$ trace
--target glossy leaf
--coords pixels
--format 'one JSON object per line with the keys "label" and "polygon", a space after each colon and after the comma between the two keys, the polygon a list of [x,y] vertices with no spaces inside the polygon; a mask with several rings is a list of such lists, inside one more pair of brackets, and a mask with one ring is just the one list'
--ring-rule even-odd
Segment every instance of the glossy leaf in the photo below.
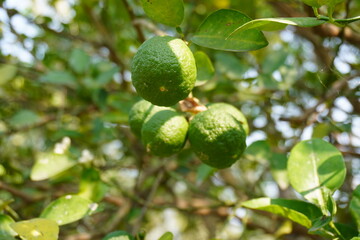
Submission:
{"label": "glossy leaf", "polygon": [[12,223],[11,226],[15,232],[17,232],[23,239],[30,240],[57,240],[58,238],[59,231],[59,227],[56,222],[52,220],[40,218],[36,218],[34,219]]}
{"label": "glossy leaf", "polygon": [[263,34],[258,29],[252,29],[231,34],[239,27],[252,20],[249,17],[239,11],[227,9],[222,9],[213,13],[206,18],[192,38],[192,41],[196,44],[205,47],[227,51],[248,51],[260,49],[268,45],[267,41]]}
{"label": "glossy leaf", "polygon": [[15,240],[14,236],[18,235],[17,234],[10,226],[11,224],[15,222],[11,217],[3,214],[0,214],[0,239]]}
{"label": "glossy leaf", "polygon": [[283,199],[257,198],[257,199],[250,200],[242,203],[242,206],[247,208],[261,210],[273,213],[282,216],[302,225],[308,228],[312,227],[312,220],[317,218],[322,215],[321,211],[316,205],[306,202],[297,200]]}
{"label": "glossy leaf", "polygon": [[288,171],[290,182],[293,187],[297,191],[310,201],[321,205],[321,207],[326,208],[327,202],[327,189],[331,192],[335,191],[343,184],[346,174],[346,170],[343,157],[336,147],[325,141],[320,139],[310,139],[312,140],[303,141],[297,144],[291,151],[288,162]]}
{"label": "glossy leaf", "polygon": [[360,230],[360,186],[359,184],[353,192],[352,197],[349,208],[352,215],[357,225],[358,230]]}
{"label": "glossy leaf", "polygon": [[134,240],[134,239],[130,234],[125,231],[117,231],[110,233],[105,236],[102,240]]}
{"label": "glossy leaf", "polygon": [[166,25],[174,27],[178,26],[182,23],[184,16],[184,5],[182,0],[141,0],[143,8],[147,16],[154,20],[155,21]]}
{"label": "glossy leaf", "polygon": [[17,71],[18,70],[16,66],[8,64],[1,64],[0,67],[0,86],[5,84],[9,81],[13,79],[16,75]]}
{"label": "glossy leaf", "polygon": [[65,154],[56,154],[52,152],[48,152],[46,153],[40,153],[37,158],[36,161],[31,170],[31,174],[30,176],[33,181],[39,181],[51,178],[65,171],[74,166],[77,162],[70,158]]}
{"label": "glossy leaf", "polygon": [[82,197],[74,195],[68,195],[60,198],[52,202],[45,208],[41,214],[42,218],[50,219],[54,221],[59,225],[63,225],[74,222],[92,213],[97,208],[97,204],[92,203],[91,201]]}
{"label": "glossy leaf", "polygon": [[166,232],[166,233],[162,235],[159,239],[160,240],[173,240],[173,236],[174,237],[172,233],[170,232]]}
{"label": "glossy leaf", "polygon": [[240,26],[234,30],[231,34],[232,35],[239,32],[251,29],[257,29],[261,31],[276,31],[284,29],[286,26],[291,25],[301,27],[314,27],[322,24],[326,22],[325,20],[320,20],[316,18],[308,17],[296,17],[292,18],[268,18],[256,19],[248,22]]}
{"label": "glossy leaf", "polygon": [[210,59],[205,52],[199,51],[198,51],[194,53],[194,57],[196,62],[197,71],[197,75],[196,86],[199,86],[204,84],[214,76],[215,72],[215,70]]}

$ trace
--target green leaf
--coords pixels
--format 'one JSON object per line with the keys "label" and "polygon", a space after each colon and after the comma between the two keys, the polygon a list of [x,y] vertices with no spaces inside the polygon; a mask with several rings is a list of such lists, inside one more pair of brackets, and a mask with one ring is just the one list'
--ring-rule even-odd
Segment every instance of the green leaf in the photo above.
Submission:
{"label": "green leaf", "polygon": [[197,75],[196,86],[199,86],[204,84],[214,76],[215,72],[215,70],[210,59],[206,53],[201,51],[198,51],[194,53],[194,57],[196,62],[197,71]]}
{"label": "green leaf", "polygon": [[247,51],[256,50],[267,46],[268,42],[262,33],[258,30],[254,29],[233,33],[239,26],[241,26],[247,22],[252,21],[249,17],[239,11],[227,9],[221,9],[208,16],[201,25],[191,40],[196,44],[205,47],[227,51]]}
{"label": "green leaf", "polygon": [[199,185],[205,180],[213,174],[216,170],[216,169],[209,166],[205,164],[201,164],[197,169],[196,179],[196,183]]}
{"label": "green leaf", "polygon": [[327,123],[319,123],[314,127],[312,135],[313,138],[322,138],[328,135],[334,128],[333,126]]}
{"label": "green leaf", "polygon": [[0,67],[0,86],[4,85],[5,84],[9,81],[13,79],[16,75],[17,71],[18,70],[16,66],[7,64],[1,64]]}
{"label": "green leaf", "polygon": [[57,199],[49,204],[43,211],[40,216],[40,217],[53,220],[59,225],[63,225],[74,222],[90,214],[96,210],[97,204],[92,203],[91,201],[82,197],[74,195],[68,195]]}
{"label": "green leaf", "polygon": [[350,239],[352,240],[360,240],[360,237],[354,237],[352,238]]}
{"label": "green leaf", "polygon": [[279,69],[279,67],[283,66],[289,54],[286,50],[278,50],[271,53],[272,54],[267,54],[264,59],[261,65],[261,69],[263,74],[271,74],[275,71]]}
{"label": "green leaf", "polygon": [[235,54],[223,52],[219,52],[215,54],[216,64],[216,69],[230,79],[234,80],[238,80],[243,78],[244,73],[250,68],[245,63],[238,58],[233,55]]}
{"label": "green leaf", "polygon": [[31,126],[39,122],[40,120],[40,116],[36,113],[30,110],[21,110],[16,113],[16,114],[12,116],[9,122],[14,128],[21,128]]}
{"label": "green leaf", "polygon": [[57,240],[58,238],[59,231],[59,227],[56,222],[52,221],[54,220],[39,218],[34,218],[34,219],[12,223],[11,226],[15,232],[17,232],[23,239],[28,240]]}
{"label": "green leaf", "polygon": [[249,147],[247,147],[244,153],[244,156],[250,160],[261,162],[267,162],[269,158],[270,160],[271,155],[271,151],[270,146],[268,142],[263,140],[253,142]]}
{"label": "green leaf", "polygon": [[173,240],[173,236],[174,237],[172,233],[171,232],[167,232],[161,236],[158,240]]}
{"label": "green leaf", "polygon": [[311,17],[296,17],[292,18],[268,18],[256,19],[248,22],[240,26],[233,31],[230,35],[247,30],[252,29],[256,29],[262,31],[276,31],[284,29],[287,25],[291,25],[301,27],[314,27],[322,24],[326,22],[328,21],[326,21]]}
{"label": "green leaf", "polygon": [[107,190],[107,186],[101,181],[99,171],[93,168],[87,168],[83,170],[80,183],[78,195],[84,198],[86,198],[94,202],[99,202],[104,196]]}
{"label": "green leaf", "polygon": [[40,153],[37,158],[36,161],[31,170],[31,174],[30,176],[31,180],[35,181],[39,181],[47,179],[55,176],[65,171],[74,166],[77,162],[69,158],[67,155],[63,154],[56,154],[52,152],[49,152],[45,153]]}
{"label": "green leaf", "polygon": [[271,171],[273,177],[278,184],[281,189],[285,189],[287,188],[289,184],[289,180],[287,170],[287,162],[288,160],[286,155],[281,153],[275,153],[273,152],[270,157],[269,159],[270,163]]}
{"label": "green leaf", "polygon": [[149,17],[155,21],[169,26],[175,27],[179,26],[182,22],[184,17],[184,5],[182,0],[141,0],[143,8],[148,17]]}
{"label": "green leaf", "polygon": [[111,233],[110,233],[105,236],[102,240],[134,240],[133,236],[132,236],[128,233],[125,231],[116,231]]}
{"label": "green leaf", "polygon": [[77,83],[75,78],[70,72],[66,71],[51,71],[49,72],[40,78],[40,79],[42,82],[56,85],[62,85],[70,87],[75,87]]}
{"label": "green leaf", "polygon": [[312,7],[319,8],[324,5],[326,5],[332,7],[333,7],[338,4],[344,1],[345,0],[300,0],[304,3]]}
{"label": "green leaf", "polygon": [[17,234],[10,226],[11,224],[15,222],[11,217],[3,214],[0,214],[0,239],[13,240],[15,240],[14,236],[18,235]]}
{"label": "green leaf", "polygon": [[343,157],[336,147],[325,141],[320,139],[310,139],[312,140],[303,141],[297,144],[291,151],[288,162],[288,171],[290,183],[293,187],[297,191],[310,201],[319,204],[323,210],[326,210],[328,197],[326,191],[334,192],[336,190],[343,184],[346,174],[346,170]]}
{"label": "green leaf", "polygon": [[349,208],[352,215],[357,225],[358,230],[360,231],[360,186],[359,184],[353,192],[352,197]]}
{"label": "green leaf", "polygon": [[72,51],[70,56],[69,63],[73,70],[77,73],[82,74],[80,73],[84,73],[88,70],[89,70],[90,61],[90,57],[86,54],[86,52],[81,49],[77,48]]}
{"label": "green leaf", "polygon": [[312,220],[319,218],[322,214],[320,209],[316,205],[306,202],[297,200],[283,199],[257,198],[259,199],[255,199],[243,202],[241,205],[247,208],[261,210],[273,213],[282,216],[302,225],[308,228],[312,227]]}

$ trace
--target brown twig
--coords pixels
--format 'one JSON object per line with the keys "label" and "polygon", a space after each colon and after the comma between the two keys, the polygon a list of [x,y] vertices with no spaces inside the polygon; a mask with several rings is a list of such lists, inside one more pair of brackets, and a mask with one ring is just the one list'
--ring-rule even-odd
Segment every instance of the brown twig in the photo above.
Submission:
{"label": "brown twig", "polygon": [[0,189],[8,192],[15,196],[20,198],[29,203],[31,202],[35,202],[42,198],[36,198],[21,191],[1,181],[0,182]]}

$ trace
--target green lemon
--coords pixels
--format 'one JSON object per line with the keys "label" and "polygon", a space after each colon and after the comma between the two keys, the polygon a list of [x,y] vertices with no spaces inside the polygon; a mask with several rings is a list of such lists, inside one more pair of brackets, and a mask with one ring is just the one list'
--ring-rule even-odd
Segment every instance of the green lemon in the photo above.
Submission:
{"label": "green lemon", "polygon": [[169,156],[180,151],[183,147],[185,143],[187,135],[188,127],[188,123],[184,116],[174,110],[175,109],[169,108],[159,107],[148,116],[143,125],[141,132],[142,140],[147,150],[153,154],[159,156]]}
{"label": "green lemon", "polygon": [[231,166],[243,153],[246,147],[246,134],[242,124],[238,119],[228,112],[228,110],[214,107],[199,113],[190,121],[188,135],[191,146],[198,157],[206,164],[215,168],[226,168]]}
{"label": "green lemon", "polygon": [[170,106],[187,97],[192,90],[195,84],[197,72],[194,56],[183,40],[168,36],[156,36],[144,42],[140,47],[133,59],[131,67],[132,78],[132,82],[138,94],[146,100],[156,105],[163,106]]}
{"label": "green lemon", "polygon": [[154,107],[154,105],[149,102],[145,100],[140,100],[134,104],[130,110],[129,115],[129,122],[130,128],[132,131],[136,136],[141,137],[141,129],[144,122],[146,118]]}
{"label": "green lemon", "polygon": [[249,132],[249,126],[246,118],[242,112],[232,105],[227,103],[213,103],[206,106],[209,108],[216,108],[221,109],[229,113],[234,117],[240,122],[241,122],[245,131],[248,136]]}

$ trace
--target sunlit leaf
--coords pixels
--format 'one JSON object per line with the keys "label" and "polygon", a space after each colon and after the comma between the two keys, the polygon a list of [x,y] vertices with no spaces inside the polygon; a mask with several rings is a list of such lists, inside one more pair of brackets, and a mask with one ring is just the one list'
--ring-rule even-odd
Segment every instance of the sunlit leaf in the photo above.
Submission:
{"label": "sunlit leaf", "polygon": [[148,16],[155,21],[166,25],[175,27],[180,25],[182,23],[184,16],[184,5],[182,0],[141,0],[144,10],[147,15]]}
{"label": "sunlit leaf", "polygon": [[288,172],[291,185],[301,194],[310,201],[318,204],[324,208],[326,208],[327,202],[327,191],[332,192],[336,190],[343,184],[346,174],[346,170],[343,157],[336,147],[325,141],[320,139],[310,139],[312,140],[303,141],[297,144],[291,151],[288,162]]}
{"label": "sunlit leaf", "polygon": [[17,232],[23,239],[28,240],[57,240],[58,238],[59,231],[59,227],[56,222],[52,221],[54,220],[40,218],[36,218],[34,219],[12,223],[11,226],[15,232]]}
{"label": "sunlit leaf", "polygon": [[172,233],[170,232],[166,232],[166,233],[162,235],[159,239],[160,240],[173,240],[173,236],[174,237]]}
{"label": "sunlit leaf", "polygon": [[196,86],[199,86],[204,84],[214,76],[215,72],[215,70],[210,59],[207,55],[207,54],[201,51],[198,51],[194,53],[194,57],[196,62],[197,71],[197,75]]}
{"label": "sunlit leaf", "polygon": [[322,212],[316,205],[306,202],[297,200],[283,199],[258,198],[256,199],[250,200],[242,203],[242,206],[247,208],[261,210],[273,213],[282,216],[302,225],[308,228],[312,227],[312,220],[322,216]]}
{"label": "sunlit leaf", "polygon": [[45,152],[47,153],[42,153],[38,154],[36,161],[31,170],[31,174],[30,176],[33,181],[39,181],[51,178],[65,171],[74,166],[77,162],[70,158],[65,154],[56,154],[52,152]]}
{"label": "sunlit leaf", "polygon": [[231,35],[239,32],[251,29],[257,29],[261,31],[276,31],[284,29],[286,26],[291,25],[301,27],[312,27],[320,25],[326,22],[325,20],[320,20],[316,18],[308,17],[295,17],[293,18],[265,18],[252,20],[240,26],[234,30],[231,34]]}
{"label": "sunlit leaf", "polygon": [[192,38],[192,41],[198,45],[205,47],[227,51],[247,51],[256,50],[267,46],[268,42],[262,33],[256,29],[252,29],[235,33],[230,35],[237,28],[250,21],[251,19],[239,11],[227,9],[222,9],[213,13],[206,18]]}
{"label": "sunlit leaf", "polygon": [[338,4],[344,1],[345,0],[300,0],[304,3],[312,7],[314,7],[318,8],[324,5],[331,6],[329,7],[333,7]]}
{"label": "sunlit leaf", "polygon": [[50,203],[43,211],[40,216],[40,217],[53,220],[59,225],[64,225],[69,223],[74,222],[92,213],[97,208],[97,204],[92,203],[91,201],[85,198],[79,196],[73,195],[66,195]]}

